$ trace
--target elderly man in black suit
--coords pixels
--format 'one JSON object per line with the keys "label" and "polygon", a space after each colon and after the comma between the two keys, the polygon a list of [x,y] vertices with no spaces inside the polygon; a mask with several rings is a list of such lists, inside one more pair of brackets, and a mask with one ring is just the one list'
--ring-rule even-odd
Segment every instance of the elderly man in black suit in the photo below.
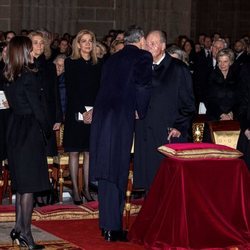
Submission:
{"label": "elderly man in black suit", "polygon": [[219,39],[213,42],[211,48],[211,55],[212,56],[208,55],[205,56],[205,51],[202,51],[197,55],[195,64],[193,77],[194,87],[194,92],[196,101],[197,109],[202,101],[203,104],[206,97],[208,84],[208,80],[211,73],[216,66],[217,62],[216,61],[216,56],[218,52],[222,49],[227,47],[227,45],[224,39],[219,38]]}
{"label": "elderly man in black suit", "polygon": [[130,160],[130,154],[133,138],[135,117],[142,118],[145,116],[151,92],[152,64],[152,58],[151,54],[143,49],[145,45],[145,40],[143,31],[137,27],[131,27],[125,34],[125,48],[111,56],[104,65],[102,73],[101,85],[94,107],[90,141],[90,174],[91,180],[98,180],[99,220],[99,225],[102,231],[105,240],[110,241],[123,240],[122,221]]}
{"label": "elderly man in black suit", "polygon": [[195,110],[192,81],[188,67],[180,60],[173,58],[165,52],[166,44],[166,38],[163,32],[156,30],[149,33],[146,39],[148,48],[153,57],[154,65],[152,82],[153,88],[151,99],[149,105],[147,114],[145,118],[137,121],[136,128],[134,166],[134,185],[139,188],[149,189],[163,157],[156,149],[160,146],[172,142],[188,142],[188,132],[190,125],[192,116]]}

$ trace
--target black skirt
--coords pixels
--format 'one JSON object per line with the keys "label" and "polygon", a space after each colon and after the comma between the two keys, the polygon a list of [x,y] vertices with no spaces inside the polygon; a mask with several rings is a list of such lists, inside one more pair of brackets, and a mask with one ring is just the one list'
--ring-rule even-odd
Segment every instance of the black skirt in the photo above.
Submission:
{"label": "black skirt", "polygon": [[8,160],[12,185],[13,190],[22,193],[30,193],[44,191],[50,189],[49,183],[48,168],[47,164],[46,149],[46,142],[44,138],[43,134],[37,121],[33,115],[18,115],[12,114],[10,118],[7,135],[7,146]]}

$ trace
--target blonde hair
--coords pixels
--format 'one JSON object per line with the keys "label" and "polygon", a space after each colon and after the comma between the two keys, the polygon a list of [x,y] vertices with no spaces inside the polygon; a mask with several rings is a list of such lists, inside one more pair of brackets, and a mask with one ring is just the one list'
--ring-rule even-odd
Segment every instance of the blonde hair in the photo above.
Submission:
{"label": "blonde hair", "polygon": [[95,34],[91,31],[86,29],[82,29],[84,30],[80,30],[77,34],[76,37],[73,41],[72,48],[72,52],[71,59],[75,60],[81,58],[81,55],[80,50],[78,46],[83,35],[88,34],[90,35],[93,41],[93,47],[90,55],[92,60],[93,64],[97,64],[98,61],[96,53],[96,39]]}
{"label": "blonde hair", "polygon": [[49,42],[48,37],[41,32],[39,31],[33,31],[29,33],[28,36],[32,41],[32,38],[35,36],[39,36],[43,39],[45,47],[44,48],[44,54],[46,59],[49,59],[51,55],[51,51]]}

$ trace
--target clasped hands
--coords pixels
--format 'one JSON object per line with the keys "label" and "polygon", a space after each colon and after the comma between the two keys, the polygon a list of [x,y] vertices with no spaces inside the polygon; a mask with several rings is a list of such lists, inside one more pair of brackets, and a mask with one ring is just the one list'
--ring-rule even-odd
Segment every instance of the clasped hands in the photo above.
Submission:
{"label": "clasped hands", "polygon": [[234,113],[230,112],[227,114],[224,113],[220,115],[220,120],[233,120],[233,114]]}
{"label": "clasped hands", "polygon": [[86,124],[91,124],[92,120],[93,109],[90,109],[90,110],[83,113],[83,122]]}
{"label": "clasped hands", "polygon": [[7,110],[9,107],[8,101],[2,101],[2,104]]}

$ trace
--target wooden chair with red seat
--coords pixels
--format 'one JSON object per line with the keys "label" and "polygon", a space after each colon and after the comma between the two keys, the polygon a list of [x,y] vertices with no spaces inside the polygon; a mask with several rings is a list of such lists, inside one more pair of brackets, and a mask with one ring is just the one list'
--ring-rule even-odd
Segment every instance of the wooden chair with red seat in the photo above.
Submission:
{"label": "wooden chair with red seat", "polygon": [[[68,186],[70,187],[72,183],[71,183],[69,171],[69,153],[65,152],[64,153],[63,143],[63,139],[64,125],[61,125],[61,126],[60,130],[56,132],[57,134],[58,155],[54,157],[54,163],[57,168],[57,183],[59,186],[59,202],[63,204],[63,194],[64,186]],[[80,154],[79,159],[78,180],[78,190],[82,192],[83,186],[83,154]]]}
{"label": "wooden chair with red seat", "polygon": [[236,148],[239,137],[240,131],[240,125],[238,121],[234,120],[227,120],[225,121],[213,121],[207,122],[209,127],[211,138],[213,143],[217,144],[224,145],[234,148]]}

